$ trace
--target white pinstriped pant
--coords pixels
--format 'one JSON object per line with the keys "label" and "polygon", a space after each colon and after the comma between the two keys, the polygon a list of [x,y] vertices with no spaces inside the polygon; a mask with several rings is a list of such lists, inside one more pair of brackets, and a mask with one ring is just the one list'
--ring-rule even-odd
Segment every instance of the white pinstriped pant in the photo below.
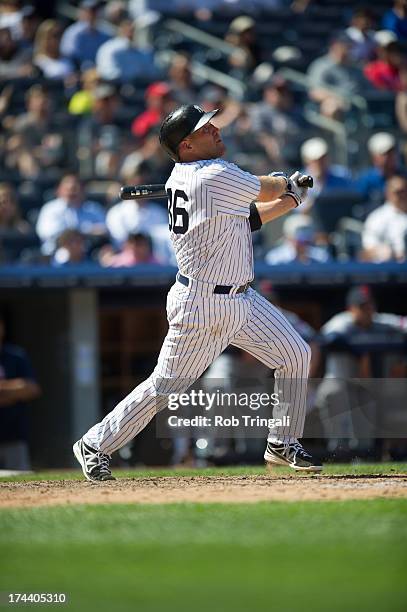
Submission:
{"label": "white pinstriped pant", "polygon": [[[184,393],[230,343],[248,352],[275,371],[276,386],[281,386],[285,404],[289,405],[290,427],[279,428],[278,439],[297,438],[302,436],[305,416],[306,380],[308,376],[310,357],[310,348],[279,310],[253,289],[235,296],[213,294],[213,285],[195,282],[190,288],[176,282],[169,292],[167,300],[167,312],[169,328],[153,373],[120,402],[102,421],[91,428],[84,436],[84,441],[92,447],[109,455],[123,446],[136,436],[158,412],[166,407],[169,393]],[[276,437],[271,430],[269,436]]]}

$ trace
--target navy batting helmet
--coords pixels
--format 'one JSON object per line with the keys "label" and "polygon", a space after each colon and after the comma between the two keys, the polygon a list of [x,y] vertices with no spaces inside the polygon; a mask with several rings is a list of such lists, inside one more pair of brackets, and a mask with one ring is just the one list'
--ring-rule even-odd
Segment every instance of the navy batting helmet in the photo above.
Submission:
{"label": "navy batting helmet", "polygon": [[197,105],[184,105],[175,110],[168,115],[163,122],[160,129],[159,139],[161,145],[170,157],[175,161],[180,161],[178,153],[178,147],[182,140],[192,133],[198,130],[212,119],[219,109],[210,112],[206,112]]}

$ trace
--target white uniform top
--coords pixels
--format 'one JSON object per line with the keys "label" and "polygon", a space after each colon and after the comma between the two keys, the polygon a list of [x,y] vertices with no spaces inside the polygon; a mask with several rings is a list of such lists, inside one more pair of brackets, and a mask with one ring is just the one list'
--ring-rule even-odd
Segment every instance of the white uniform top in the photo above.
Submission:
{"label": "white uniform top", "polygon": [[186,163],[176,163],[166,185],[168,197],[170,235],[174,248],[179,269],[182,274],[195,280],[224,285],[241,285],[253,279],[253,255],[251,231],[248,219],[250,212],[250,203],[257,199],[260,189],[260,181],[258,177],[242,170],[235,165],[219,158],[212,160],[203,160]]}

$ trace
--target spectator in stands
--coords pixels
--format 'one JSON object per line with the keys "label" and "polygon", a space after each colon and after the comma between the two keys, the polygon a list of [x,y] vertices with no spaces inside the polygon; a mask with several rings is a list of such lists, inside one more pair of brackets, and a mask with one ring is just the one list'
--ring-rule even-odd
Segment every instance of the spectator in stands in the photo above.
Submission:
{"label": "spectator in stands", "polygon": [[144,139],[151,130],[160,126],[164,118],[174,109],[176,105],[171,88],[166,82],[156,82],[148,86],[145,93],[146,110],[136,117],[132,123],[131,130],[133,135],[140,139]]}
{"label": "spectator in stands", "polygon": [[10,29],[11,34],[14,40],[18,40],[21,35],[21,23],[22,19],[21,0],[2,0],[0,7],[0,28],[6,28]]}
{"label": "spectator in stands", "polygon": [[[151,235],[153,228],[157,225],[168,226],[168,217],[167,213],[162,206],[149,200],[123,200],[114,205],[108,212],[106,218],[106,224],[109,232],[115,244],[119,246],[123,244],[127,237],[131,234],[142,232]],[[140,162],[134,169],[133,172],[124,176],[124,180],[126,184],[144,184],[148,183],[151,170],[148,164],[144,162]]]}
{"label": "spectator in stands", "polygon": [[123,156],[129,148],[130,135],[129,128],[129,121],[123,109],[121,100],[113,86],[106,84],[100,84],[92,92],[93,101],[91,113],[83,118],[78,129],[78,154],[82,160],[82,175],[90,176],[95,175],[105,178],[109,178],[117,174],[119,165]]}
{"label": "spectator in stands", "polygon": [[226,89],[218,85],[207,85],[202,88],[199,93],[199,104],[206,112],[210,112],[216,109],[220,109],[216,116],[215,123],[218,128],[223,130],[229,125],[233,131],[233,124],[238,118],[242,108],[242,104],[230,96],[228,94]]}
{"label": "spectator in stands", "polygon": [[[171,263],[175,265],[175,257],[168,230],[168,214],[165,200],[158,202],[139,200],[136,205],[136,201],[120,202],[110,209],[108,215],[112,235],[115,246],[120,246],[128,233],[140,232],[149,234],[153,241],[153,249],[154,255],[160,263]],[[147,142],[140,150],[129,155],[124,161],[120,172],[121,184],[145,184],[153,182],[165,182],[169,174],[169,169],[161,175],[159,170],[164,166],[160,166],[159,147],[156,153],[146,160],[139,151],[146,151],[148,146],[153,153],[154,149],[150,142],[157,143],[158,139],[155,134],[147,138]]]}
{"label": "spectator in stands", "polygon": [[36,33],[40,23],[40,20],[35,8],[31,5],[27,5],[23,7],[21,13],[22,17],[21,22],[21,35],[19,39],[19,45],[21,49],[26,49],[32,53],[34,48],[34,44]]}
{"label": "spectator in stands", "polygon": [[351,438],[368,438],[374,436],[375,428],[376,399],[371,388],[358,384],[355,379],[383,378],[399,375],[401,366],[405,372],[405,335],[393,325],[389,325],[377,320],[376,307],[370,290],[367,286],[353,287],[348,293],[346,299],[347,312],[336,315],[323,326],[321,331],[326,354],[326,368],[324,378],[317,392],[316,405],[319,409],[325,434],[329,441],[328,447],[332,450],[338,446],[340,438],[346,438],[348,445]]}
{"label": "spectator in stands", "polygon": [[[396,94],[396,98],[395,109],[397,122],[400,129],[404,136],[404,141],[407,135],[407,70],[401,74],[401,81],[402,87],[401,91]],[[403,153],[406,160],[407,158],[407,150],[404,146],[404,151]]]}
{"label": "spectator in stands", "polygon": [[[18,115],[7,122],[7,128],[12,130],[17,133],[26,133],[27,138],[29,135],[35,139],[30,142],[34,146],[38,144],[42,137],[49,132],[52,121],[51,100],[47,90],[41,85],[36,84],[29,88],[25,96],[26,112]],[[33,131],[37,131],[39,135],[32,136]]]}
{"label": "spectator in stands", "polygon": [[0,95],[0,121],[5,130],[8,129],[7,122],[4,125],[3,120],[6,116],[6,115],[9,110],[12,97],[15,90],[15,86],[9,82],[1,88]]}
{"label": "spectator in stands", "polygon": [[314,179],[314,186],[307,198],[304,206],[301,207],[301,212],[306,212],[312,207],[313,203],[318,196],[323,193],[325,195],[330,192],[337,191],[347,191],[352,189],[352,184],[351,175],[348,169],[342,166],[330,164],[328,145],[324,139],[317,137],[306,140],[301,147],[301,156],[304,166],[305,172],[312,175]]}
{"label": "spectator in stands", "polygon": [[169,85],[178,104],[194,104],[197,99],[198,90],[193,81],[191,69],[191,61],[190,57],[182,53],[178,53],[172,57],[168,71]]}
{"label": "spectator in stands", "polygon": [[111,0],[105,5],[103,15],[106,22],[104,25],[108,32],[112,35],[114,35],[121,21],[126,18],[129,14],[128,10],[129,8],[127,0]]}
{"label": "spectator in stands", "polygon": [[152,80],[158,77],[158,70],[155,64],[154,56],[151,50],[139,48],[134,40],[135,32],[134,22],[127,18],[120,22],[117,36],[106,42],[99,48],[96,58],[96,64],[98,71],[102,78],[109,81],[113,80],[123,83],[131,82],[140,78]]}
{"label": "spectator in stands", "polygon": [[12,263],[21,259],[22,252],[25,256],[35,252],[28,250],[37,246],[37,237],[32,227],[23,217],[19,206],[16,192],[12,185],[5,183],[0,183],[0,263]]}
{"label": "spectator in stands", "polygon": [[107,247],[101,250],[99,260],[102,266],[109,267],[128,267],[140,264],[155,263],[159,263],[153,254],[153,245],[151,237],[147,234],[139,232],[129,234],[124,242],[120,253],[115,253],[111,248]]}
{"label": "spectator in stands", "polygon": [[343,33],[335,36],[330,43],[328,53],[313,61],[309,67],[308,72],[311,99],[319,104],[321,114],[333,118],[339,118],[349,107],[349,97],[356,94],[361,94],[366,86],[366,81],[361,70],[352,64],[350,57],[350,53],[352,46],[351,39]]}
{"label": "spectator in stands", "polygon": [[53,111],[50,93],[40,85],[33,85],[26,94],[26,104],[27,112],[15,118],[9,118],[7,124],[11,129],[11,135],[7,143],[7,156],[6,163],[9,168],[17,168],[22,178],[36,178],[44,174],[56,180],[61,176],[61,167],[66,166],[66,145],[64,136],[65,132],[61,118],[61,114]]}
{"label": "spectator in stands", "polygon": [[14,188],[9,183],[0,183],[0,236],[8,235],[25,234],[31,233],[32,229],[28,222],[23,219],[18,205],[17,196]]}
{"label": "spectator in stands", "polygon": [[134,160],[147,162],[150,169],[150,173],[153,182],[162,183],[166,182],[173,168],[173,162],[166,154],[159,141],[159,125],[154,128],[151,128],[138,148],[134,150],[134,139],[131,147],[133,151],[126,156],[123,161],[124,166],[128,158],[134,162]]}
{"label": "spectator in stands", "polygon": [[288,82],[278,75],[264,85],[262,101],[253,105],[251,111],[253,130],[267,152],[269,160],[285,167],[298,165],[298,148],[304,137],[304,131],[308,126],[301,109],[295,103],[294,97]]}
{"label": "spectator in stands", "polygon": [[354,184],[356,189],[363,195],[367,202],[377,205],[383,201],[386,182],[388,178],[395,174],[398,168],[398,162],[396,144],[396,140],[392,133],[385,132],[378,132],[369,138],[367,146],[371,159],[371,166],[364,170],[360,174],[356,179]]}
{"label": "spectator in stands", "polygon": [[228,60],[230,67],[230,74],[238,79],[249,75],[262,60],[260,47],[258,43],[255,26],[256,24],[253,17],[242,15],[235,18],[231,23],[227,34],[225,40],[236,47],[236,51],[230,55]]}
{"label": "spectator in stands", "polygon": [[284,221],[283,228],[283,232],[284,238],[282,243],[268,252],[265,257],[265,262],[271,265],[293,263],[325,263],[329,261],[330,257],[326,249],[315,244],[315,230],[312,223],[312,219],[306,215],[299,214],[297,215],[291,215]]}
{"label": "spectator in stands", "polygon": [[407,179],[405,175],[397,174],[387,180],[386,193],[387,198],[384,204],[372,212],[366,219],[363,230],[362,241],[365,252],[363,257],[371,261],[380,262],[394,260],[402,262],[406,261],[407,245]]}
{"label": "spectator in stands", "polygon": [[374,59],[377,45],[374,29],[375,21],[374,12],[367,6],[363,6],[355,10],[351,19],[350,26],[345,30],[345,34],[350,38],[350,55],[353,61],[363,65],[367,61]]}
{"label": "spectator in stands", "polygon": [[15,470],[31,470],[28,441],[29,442],[29,402],[40,396],[42,390],[35,379],[29,359],[23,348],[5,342],[6,327],[4,316],[0,314],[0,469]]}
{"label": "spectator in stands", "polygon": [[[278,158],[279,150],[274,139],[270,138],[268,134],[264,135],[254,131],[252,114],[250,114],[247,105],[240,105],[235,108],[227,102],[224,106],[223,116],[232,115],[234,120],[228,127],[222,129],[223,138],[225,142],[231,160],[235,163],[244,167],[254,173],[260,175],[267,174],[271,164],[270,159],[274,159],[274,164],[279,167],[283,167],[283,160]],[[216,116],[216,124],[219,125],[218,116]],[[202,105],[203,109],[207,110],[207,105]],[[236,117],[233,116],[236,110]]]}
{"label": "spectator in stands", "polygon": [[380,47],[385,47],[389,44],[393,42],[397,42],[397,37],[395,33],[389,30],[380,30],[375,32],[375,39],[377,44],[377,48]]}
{"label": "spectator in stands", "polygon": [[364,69],[364,73],[369,82],[378,89],[397,92],[402,90],[402,79],[401,74],[407,71],[407,57],[401,44],[395,40],[382,45],[378,49],[378,59],[367,64]]}
{"label": "spectator in stands", "polygon": [[62,37],[61,44],[61,50],[64,55],[72,60],[81,70],[92,67],[95,63],[97,53],[100,47],[110,39],[110,35],[107,31],[97,26],[99,8],[102,4],[96,0],[83,0],[79,6],[78,19],[66,29]]}
{"label": "spectator in stands", "polygon": [[55,250],[58,236],[66,229],[77,229],[87,236],[102,236],[106,235],[105,214],[104,209],[100,204],[85,199],[81,182],[75,174],[68,174],[63,177],[59,184],[57,192],[57,198],[45,204],[41,209],[36,226],[36,231],[42,242],[42,249],[44,254],[51,255]]}
{"label": "spectator in stands", "polygon": [[73,95],[69,102],[68,109],[71,114],[76,115],[84,115],[89,114],[92,110],[94,102],[94,94],[95,90],[100,83],[100,78],[95,68],[91,68],[84,71],[81,75],[82,89],[73,94]]}
{"label": "spectator in stands", "polygon": [[56,244],[56,250],[51,262],[55,266],[63,266],[73,264],[77,264],[86,263],[88,261],[86,250],[86,243],[85,238],[81,232],[75,229],[66,229],[58,236]]}
{"label": "spectator in stands", "polygon": [[33,62],[41,71],[44,77],[48,79],[62,80],[66,79],[74,74],[75,68],[72,62],[67,58],[61,55],[60,48],[60,43],[62,31],[57,21],[49,19],[42,22],[38,28],[35,38],[33,58]]}
{"label": "spectator in stands", "polygon": [[407,41],[407,0],[395,0],[393,8],[386,12],[383,17],[382,24],[383,29],[394,32],[400,41]]}
{"label": "spectator in stands", "polygon": [[80,129],[84,129],[84,125],[91,123],[93,130],[93,136],[96,137],[98,129],[100,126],[117,124],[119,118],[118,114],[120,107],[120,100],[114,87],[106,84],[98,84],[94,89],[92,94],[93,100],[90,119],[85,120]]}
{"label": "spectator in stands", "polygon": [[[372,318],[373,322],[386,324],[406,334],[407,334],[407,317],[390,313],[380,313],[375,311]],[[324,330],[328,333],[340,332],[345,326],[351,324],[353,318],[349,309],[347,309],[334,315],[324,327]],[[371,296],[370,289],[366,286],[360,286],[365,295]]]}
{"label": "spectator in stands", "polygon": [[0,30],[0,79],[3,80],[21,77],[28,77],[35,76],[36,71],[32,63],[32,53],[30,49],[20,47],[16,41],[12,39],[11,29],[2,27]]}

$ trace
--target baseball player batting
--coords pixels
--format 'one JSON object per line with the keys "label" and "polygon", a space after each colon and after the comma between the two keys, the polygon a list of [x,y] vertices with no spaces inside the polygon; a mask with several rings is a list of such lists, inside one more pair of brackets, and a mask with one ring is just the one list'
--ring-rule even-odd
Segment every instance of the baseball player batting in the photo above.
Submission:
{"label": "baseball player batting", "polygon": [[253,278],[253,256],[251,232],[298,206],[306,196],[308,187],[301,185],[307,178],[296,172],[290,178],[280,171],[267,176],[255,176],[224,160],[225,148],[219,130],[211,121],[218,111],[204,112],[199,106],[187,105],[174,110],[163,122],[160,131],[160,144],[176,163],[165,186],[168,198],[169,228],[179,268],[176,280],[167,297],[167,313],[169,328],[153,373],[125,397],[103,420],[92,427],[72,448],[87,480],[96,481],[113,480],[110,468],[111,455],[135,437],[167,403],[169,394],[185,392],[227,346],[231,344],[248,352],[275,371],[275,381],[289,425],[269,431],[264,458],[268,463],[285,465],[301,471],[318,471],[323,468],[303,447],[297,439],[302,436],[305,416],[306,383],[310,359],[310,348],[278,309],[249,286]]}

